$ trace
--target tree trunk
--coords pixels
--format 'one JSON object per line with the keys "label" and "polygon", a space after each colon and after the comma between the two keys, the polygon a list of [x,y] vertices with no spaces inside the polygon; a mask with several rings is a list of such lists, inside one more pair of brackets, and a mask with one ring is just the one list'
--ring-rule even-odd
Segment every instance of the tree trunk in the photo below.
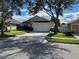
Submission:
{"label": "tree trunk", "polygon": [[1,10],[2,14],[1,15],[1,36],[5,35],[4,34],[4,7],[5,3],[4,5],[5,0],[2,0],[1,3],[1,7],[2,5]]}
{"label": "tree trunk", "polygon": [[11,25],[10,23],[10,27],[9,31],[11,31]]}
{"label": "tree trunk", "polygon": [[56,35],[59,31],[58,26],[59,28],[59,26],[55,24],[54,29],[54,34],[52,35]]}
{"label": "tree trunk", "polygon": [[59,14],[61,13],[58,13],[55,19],[54,24],[55,22],[54,31],[54,35],[56,35],[59,31],[58,27],[60,26],[60,20],[57,18],[59,18]]}
{"label": "tree trunk", "polygon": [[2,16],[1,23],[1,36],[5,35],[4,34],[4,20]]}
{"label": "tree trunk", "polygon": [[60,26],[60,21],[57,16],[55,19],[55,17],[53,18],[52,16],[52,21],[53,21],[55,25],[54,26],[54,34],[52,35],[56,35],[59,31],[58,27]]}

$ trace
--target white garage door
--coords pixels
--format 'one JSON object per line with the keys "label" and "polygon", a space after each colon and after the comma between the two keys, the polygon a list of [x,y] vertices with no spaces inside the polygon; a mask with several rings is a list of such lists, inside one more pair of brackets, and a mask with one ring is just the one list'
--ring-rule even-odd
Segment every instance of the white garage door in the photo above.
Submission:
{"label": "white garage door", "polygon": [[49,31],[51,27],[51,23],[33,23],[34,32],[35,31]]}

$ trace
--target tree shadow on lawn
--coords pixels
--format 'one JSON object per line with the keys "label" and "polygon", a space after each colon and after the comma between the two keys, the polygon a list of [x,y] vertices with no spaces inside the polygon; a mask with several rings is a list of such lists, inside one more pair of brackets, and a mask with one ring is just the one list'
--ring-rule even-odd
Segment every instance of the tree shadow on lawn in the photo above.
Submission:
{"label": "tree shadow on lawn", "polygon": [[65,49],[58,46],[60,45],[51,45],[47,43],[37,42],[36,40],[32,40],[27,42],[27,39],[29,38],[25,37],[21,39],[19,38],[18,40],[14,40],[8,39],[1,41],[2,44],[0,44],[0,54],[2,54],[2,53],[7,51],[12,50],[15,48],[17,48],[21,50],[13,53],[11,53],[6,55],[0,58],[1,59],[5,59],[15,54],[24,53],[26,53],[28,55],[29,59],[64,59],[64,57],[60,56],[59,52],[61,51],[70,52],[68,49]]}

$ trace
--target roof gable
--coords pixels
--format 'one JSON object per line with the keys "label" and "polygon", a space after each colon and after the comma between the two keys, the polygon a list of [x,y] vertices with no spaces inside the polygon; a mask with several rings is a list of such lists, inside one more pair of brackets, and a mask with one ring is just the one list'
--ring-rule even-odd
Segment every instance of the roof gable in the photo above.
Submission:
{"label": "roof gable", "polygon": [[36,15],[37,16],[35,16],[28,20],[26,21],[50,21],[48,20],[43,18]]}
{"label": "roof gable", "polygon": [[[5,20],[5,23],[17,24],[18,24],[22,23],[18,21],[17,20],[8,18],[8,19]],[[1,18],[0,21],[1,23]]]}
{"label": "roof gable", "polygon": [[10,23],[15,24],[20,24],[22,23],[14,19],[11,19]]}

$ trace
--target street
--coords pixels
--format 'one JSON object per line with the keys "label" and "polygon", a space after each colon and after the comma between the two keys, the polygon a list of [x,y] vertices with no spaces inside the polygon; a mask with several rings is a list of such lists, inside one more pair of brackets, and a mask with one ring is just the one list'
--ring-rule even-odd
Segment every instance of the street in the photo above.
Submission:
{"label": "street", "polygon": [[0,59],[79,59],[79,45],[69,44],[59,43],[55,43],[51,42],[53,43],[47,41],[44,39],[46,35],[46,33],[40,33],[42,34],[36,33],[36,36],[35,33],[30,34],[32,35],[29,34],[25,36],[17,37],[13,37],[2,39],[0,39]]}

